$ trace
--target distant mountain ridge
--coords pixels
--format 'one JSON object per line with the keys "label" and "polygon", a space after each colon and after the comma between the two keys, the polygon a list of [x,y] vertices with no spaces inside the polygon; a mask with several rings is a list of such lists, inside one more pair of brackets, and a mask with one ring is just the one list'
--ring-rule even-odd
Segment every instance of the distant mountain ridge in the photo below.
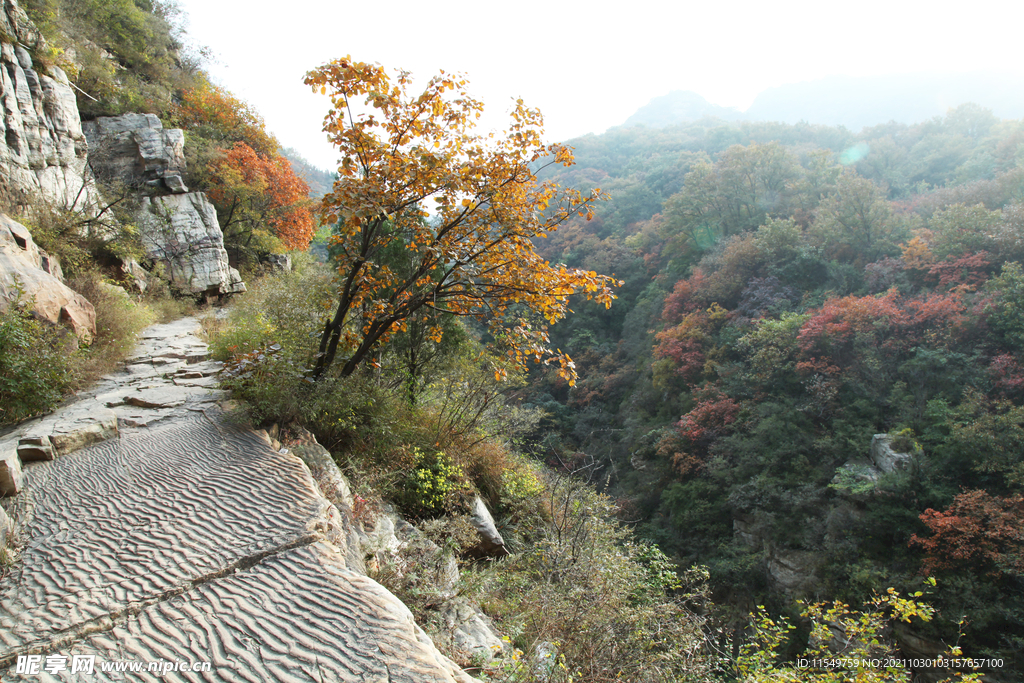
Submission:
{"label": "distant mountain ridge", "polygon": [[997,117],[1005,119],[1024,119],[1024,76],[986,72],[971,72],[956,74],[909,74],[873,77],[834,76],[807,82],[789,84],[768,89],[760,93],[746,111],[715,105],[693,91],[676,91],[654,98],[625,120],[624,127],[639,125],[662,127],[690,122],[707,116],[729,121],[775,121],[793,124],[803,121],[814,124],[841,125],[856,132],[865,127],[893,121],[909,124],[944,115],[949,109],[968,102],[973,102],[992,110]]}
{"label": "distant mountain ridge", "polygon": [[744,119],[744,113],[734,108],[712,104],[699,94],[691,91],[673,91],[665,95],[653,98],[648,104],[641,108],[626,120],[623,126],[645,125],[653,127],[663,127],[696,120],[707,117],[713,117],[728,121]]}

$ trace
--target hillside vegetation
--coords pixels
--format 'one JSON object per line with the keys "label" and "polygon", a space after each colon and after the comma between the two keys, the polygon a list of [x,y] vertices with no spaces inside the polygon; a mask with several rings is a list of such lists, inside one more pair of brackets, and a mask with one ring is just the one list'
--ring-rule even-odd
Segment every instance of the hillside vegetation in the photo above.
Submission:
{"label": "hillside vegetation", "polygon": [[[297,268],[255,280],[224,322],[207,321],[212,350],[227,364],[223,378],[253,425],[312,431],[355,484],[356,514],[370,521],[391,504],[440,549],[465,569],[457,593],[479,604],[508,643],[500,658],[459,662],[482,679],[506,681],[846,680],[855,673],[799,668],[795,657],[907,655],[907,642],[927,642],[934,652],[1001,658],[1011,673],[1022,669],[1024,362],[1024,173],[1021,164],[1024,123],[1003,121],[970,104],[919,126],[883,125],[855,134],[842,128],[704,120],[684,127],[620,129],[574,141],[577,165],[543,170],[539,178],[582,190],[562,208],[551,205],[557,189],[536,186],[526,164],[541,147],[539,112],[517,102],[514,134],[494,150],[474,139],[446,137],[469,121],[475,99],[444,100],[458,126],[422,126],[440,142],[401,159],[383,143],[366,159],[343,158],[339,175],[309,172],[317,194],[328,193],[318,225],[299,156],[283,153],[256,110],[207,78],[200,52],[188,52],[173,4],[139,0],[29,0],[26,7],[51,46],[33,59],[64,69],[77,88],[83,118],[146,111],[187,132],[188,188],[207,192],[214,203],[232,261],[254,278],[268,255],[293,249]],[[151,316],[107,293],[109,343],[74,356],[14,306],[0,320],[0,357],[23,403],[9,421],[44,412],[76,385],[76,362],[90,354],[114,364]],[[59,206],[31,228],[47,251],[70,258],[82,283],[100,300],[111,257],[138,253],[130,224],[113,244],[84,241]],[[405,601],[423,623],[435,617],[440,591],[426,563],[411,569],[379,565],[370,572]],[[468,517],[478,496],[495,513],[509,556],[480,559]],[[365,181],[381,169],[430,191],[382,212],[380,202],[355,203],[379,190]],[[346,289],[336,275],[365,288],[337,318],[331,350],[359,361],[331,368],[317,344]],[[882,473],[867,461],[874,434],[888,433],[907,466]],[[857,680],[911,680],[915,670],[860,666]],[[462,218],[505,193],[520,192],[500,218]],[[457,178],[465,197],[446,196],[434,217],[418,204]],[[513,249],[485,261],[495,224],[506,227]],[[590,220],[569,216],[592,208],[594,186],[611,194]],[[450,278],[464,277],[445,308],[433,296]],[[387,238],[369,254],[353,241],[367,232]],[[475,306],[490,275],[493,311]],[[387,91],[368,86],[358,94],[386,101]],[[431,98],[462,87],[438,80]],[[318,228],[320,261],[305,254]],[[524,368],[523,359],[546,356],[557,362]],[[463,148],[491,166],[466,166]],[[453,238],[468,222],[478,241]],[[340,121],[336,138],[360,135]],[[347,75],[352,63],[325,65]],[[367,320],[384,331],[369,339]],[[561,164],[572,155],[551,145]],[[44,380],[55,394],[33,393]]]}
{"label": "hillside vegetation", "polygon": [[[978,656],[999,655],[1019,670],[1024,642],[1024,536],[1022,313],[1024,213],[1023,121],[999,121],[981,106],[965,105],[919,125],[882,124],[855,134],[838,127],[704,121],[682,127],[619,129],[573,141],[579,164],[555,177],[572,184],[599,185],[613,197],[591,222],[576,221],[539,245],[546,258],[613,273],[627,282],[609,312],[584,308],[554,331],[555,342],[574,351],[581,379],[574,388],[543,372],[532,376],[527,403],[547,411],[536,436],[546,452],[595,464],[629,521],[678,560],[708,565],[716,602],[741,608],[767,599],[783,610],[794,595],[837,597],[855,602],[886,585],[910,590],[924,575],[940,578],[942,618],[924,635],[947,641],[962,615],[968,624],[961,645]],[[894,450],[913,455],[905,467],[882,473],[868,460],[874,434],[891,434]],[[797,578],[783,578],[783,566],[796,567]]]}

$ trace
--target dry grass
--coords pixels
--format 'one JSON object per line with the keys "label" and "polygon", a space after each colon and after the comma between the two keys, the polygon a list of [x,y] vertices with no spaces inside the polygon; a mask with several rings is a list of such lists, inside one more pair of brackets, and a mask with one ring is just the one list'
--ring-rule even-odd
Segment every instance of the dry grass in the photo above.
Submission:
{"label": "dry grass", "polygon": [[155,319],[154,313],[146,307],[135,302],[123,289],[105,282],[97,272],[87,272],[76,277],[68,283],[70,287],[81,294],[92,303],[96,312],[96,335],[91,345],[83,351],[80,369],[80,384],[87,384],[114,370],[133,350],[139,333]]}

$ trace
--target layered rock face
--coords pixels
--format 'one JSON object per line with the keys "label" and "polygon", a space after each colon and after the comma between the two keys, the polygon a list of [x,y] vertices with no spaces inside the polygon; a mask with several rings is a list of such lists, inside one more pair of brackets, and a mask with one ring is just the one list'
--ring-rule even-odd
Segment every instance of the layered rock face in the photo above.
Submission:
{"label": "layered rock face", "polygon": [[23,298],[33,300],[32,310],[37,317],[55,324],[65,324],[83,341],[88,342],[96,333],[94,306],[84,297],[63,284],[59,264],[35,244],[26,228],[4,214],[0,214],[0,311],[5,310],[17,296],[19,288]]}
{"label": "layered rock face", "polygon": [[[56,66],[48,68],[49,75],[39,73],[28,51],[42,46],[42,40],[23,10],[13,0],[3,0],[3,10],[0,14],[0,32],[5,38],[0,47],[0,105],[4,109],[0,127],[4,143],[0,145],[0,198],[14,210],[28,210],[42,198],[62,207],[86,210],[95,203],[96,197],[86,160],[88,146],[81,124],[74,92],[64,72]],[[18,44],[5,41],[13,37]]]}
{"label": "layered rock face", "polygon": [[24,11],[12,0],[4,0],[0,19],[0,134],[0,202],[16,213],[29,213],[43,201],[60,208],[90,213],[98,210],[101,198],[93,170],[105,186],[123,184],[129,192],[142,194],[141,221],[150,259],[163,262],[174,288],[192,295],[219,295],[245,291],[238,272],[229,267],[215,211],[203,195],[190,195],[182,177],[185,171],[184,134],[180,129],[165,129],[153,114],[128,114],[82,123],[71,84],[62,70],[52,65],[42,74],[29,53],[46,45]]}
{"label": "layered rock face", "polygon": [[245,292],[245,286],[237,270],[230,267],[215,209],[203,193],[188,193],[142,198],[139,214],[139,225],[147,255],[163,263],[166,269],[164,275],[177,289],[194,294],[218,295]]}
{"label": "layered rock face", "polygon": [[186,167],[184,152],[184,132],[179,129],[164,129],[158,117],[152,114],[127,114],[117,117],[102,117],[82,124],[89,147],[89,157],[91,168],[99,177],[120,180],[144,191],[180,193],[188,192],[182,178]]}
{"label": "layered rock face", "polygon": [[164,275],[175,289],[193,295],[223,295],[246,291],[237,269],[230,267],[215,209],[203,193],[189,193],[182,179],[186,166],[184,155],[184,133],[179,129],[164,129],[157,116],[149,114],[127,114],[117,117],[101,117],[84,125],[90,149],[90,164],[104,181],[123,183],[141,194],[138,221],[147,257],[164,264]]}

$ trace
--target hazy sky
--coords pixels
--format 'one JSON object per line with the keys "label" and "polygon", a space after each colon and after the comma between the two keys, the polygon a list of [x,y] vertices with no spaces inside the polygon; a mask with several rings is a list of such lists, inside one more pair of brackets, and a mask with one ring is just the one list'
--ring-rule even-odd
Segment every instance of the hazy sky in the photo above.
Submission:
{"label": "hazy sky", "polygon": [[1024,74],[1019,35],[1024,6],[1002,0],[975,0],[954,10],[947,4],[900,0],[869,0],[853,3],[806,2],[793,0],[675,3],[636,1],[615,3],[536,0],[490,4],[482,1],[278,0],[181,0],[192,41],[212,49],[216,61],[208,67],[215,80],[256,107],[283,145],[293,147],[318,166],[333,169],[337,158],[319,130],[328,99],[313,94],[301,83],[304,72],[327,61],[350,54],[353,59],[404,68],[425,79],[440,69],[466,73],[472,95],[485,102],[490,113],[502,114],[517,96],[543,111],[551,142],[617,126],[653,97],[675,90],[693,90],[716,104],[745,109],[764,88],[836,75],[867,76],[894,73],[998,69]]}

